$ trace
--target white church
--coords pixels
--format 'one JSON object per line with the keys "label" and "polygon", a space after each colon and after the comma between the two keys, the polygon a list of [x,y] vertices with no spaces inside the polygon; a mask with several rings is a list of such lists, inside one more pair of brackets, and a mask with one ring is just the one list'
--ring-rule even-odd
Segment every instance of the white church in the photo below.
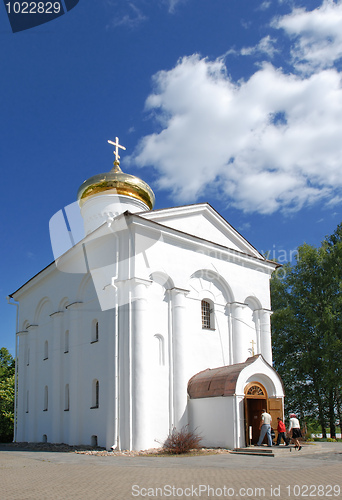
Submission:
{"label": "white church", "polygon": [[[114,167],[110,172],[96,175],[85,181],[78,190],[77,217],[67,209],[54,217],[50,228],[55,260],[10,296],[19,303],[19,318],[15,441],[98,445],[110,449],[139,450],[160,447],[173,427],[178,430],[187,425],[201,435],[203,446],[232,448],[245,446],[257,442],[261,409],[266,407],[273,417],[283,416],[284,389],[280,378],[272,366],[270,278],[277,265],[264,257],[207,203],[153,210],[154,194],[150,187],[139,178],[122,172],[119,165],[119,140],[115,138]],[[85,236],[76,243],[72,240],[81,228]]]}

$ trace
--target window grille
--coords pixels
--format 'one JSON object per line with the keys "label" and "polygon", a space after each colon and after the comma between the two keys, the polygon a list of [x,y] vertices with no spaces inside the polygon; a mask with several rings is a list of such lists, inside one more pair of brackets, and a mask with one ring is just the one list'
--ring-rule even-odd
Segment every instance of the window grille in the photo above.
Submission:
{"label": "window grille", "polygon": [[260,387],[256,385],[252,385],[248,390],[247,395],[256,395],[260,396],[264,395],[264,393],[261,387]]}
{"label": "window grille", "polygon": [[202,328],[206,329],[210,329],[211,327],[211,308],[210,303],[204,300],[203,299],[201,303],[202,317]]}

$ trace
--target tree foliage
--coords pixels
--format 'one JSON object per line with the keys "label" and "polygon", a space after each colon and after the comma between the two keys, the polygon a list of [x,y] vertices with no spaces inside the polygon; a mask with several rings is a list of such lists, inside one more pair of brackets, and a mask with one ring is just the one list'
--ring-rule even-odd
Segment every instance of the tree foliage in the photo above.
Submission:
{"label": "tree foliage", "polygon": [[13,437],[14,419],[15,376],[15,361],[7,349],[4,347],[0,349],[0,441],[5,442],[12,441]]}
{"label": "tree foliage", "polygon": [[342,355],[342,223],[332,235],[326,238],[318,248],[305,244],[298,248],[297,263],[293,266],[287,264],[271,278],[271,286],[272,308],[274,312],[272,319],[273,349],[275,366],[284,381],[286,392],[286,407],[297,412],[304,418],[317,418],[325,436],[327,424],[329,425],[331,433],[335,434],[335,421],[341,417],[342,373],[341,369]]}

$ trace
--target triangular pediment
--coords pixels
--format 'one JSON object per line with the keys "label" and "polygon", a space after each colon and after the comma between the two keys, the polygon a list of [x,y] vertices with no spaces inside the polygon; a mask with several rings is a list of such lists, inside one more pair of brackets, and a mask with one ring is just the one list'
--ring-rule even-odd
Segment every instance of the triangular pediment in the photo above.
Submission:
{"label": "triangular pediment", "polygon": [[152,211],[139,214],[140,216],[163,225],[220,245],[246,254],[264,260],[264,257],[235,229],[217,212],[208,203],[203,204],[189,205]]}

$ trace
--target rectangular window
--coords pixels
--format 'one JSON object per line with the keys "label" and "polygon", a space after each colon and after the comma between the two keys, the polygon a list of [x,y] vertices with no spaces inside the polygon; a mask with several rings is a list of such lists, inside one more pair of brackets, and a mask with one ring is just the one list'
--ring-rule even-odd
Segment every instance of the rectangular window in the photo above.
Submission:
{"label": "rectangular window", "polygon": [[211,310],[210,303],[204,300],[203,299],[201,303],[202,311],[202,328],[206,329],[210,329],[211,327],[211,320],[210,322]]}

